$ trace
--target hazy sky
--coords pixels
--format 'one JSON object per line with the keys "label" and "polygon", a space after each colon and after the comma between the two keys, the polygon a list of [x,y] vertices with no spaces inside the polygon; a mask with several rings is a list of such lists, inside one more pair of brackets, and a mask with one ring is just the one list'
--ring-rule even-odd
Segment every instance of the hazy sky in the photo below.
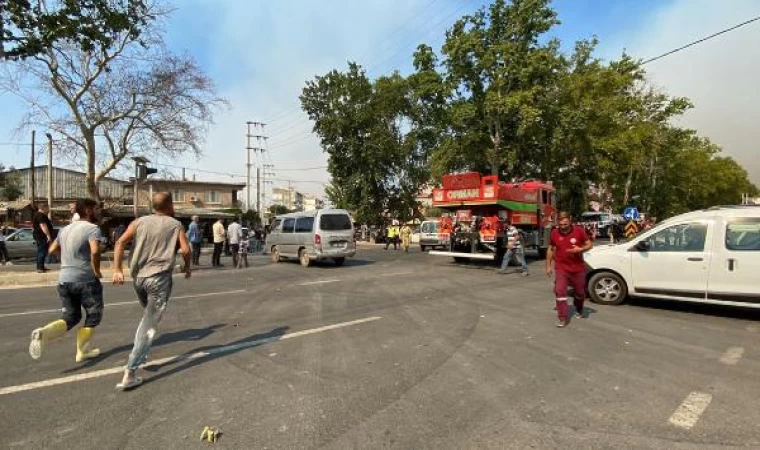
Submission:
{"label": "hazy sky", "polygon": [[[269,2],[246,0],[176,0],[177,10],[169,21],[167,40],[173,51],[191,53],[217,82],[219,92],[231,102],[233,108],[218,115],[205,145],[202,160],[159,161],[193,168],[239,175],[245,173],[245,121],[250,120],[267,122],[265,132],[270,136],[265,160],[275,165],[275,187],[291,180],[303,191],[321,194],[323,183],[327,182],[326,159],[297,100],[305,81],[334,68],[345,69],[347,60],[355,60],[366,67],[373,76],[397,69],[407,73],[415,45],[426,42],[438,50],[446,28],[460,15],[473,11],[486,2],[458,0],[368,0],[364,1],[334,0],[327,2],[292,0]],[[760,69],[760,22],[756,23],[646,66],[652,82],[671,94],[692,98],[695,108],[681,122],[716,142],[746,167],[755,183],[760,184],[760,157],[753,144],[760,140],[760,127],[754,125],[760,108],[754,81]],[[760,0],[643,0],[555,0],[562,24],[554,32],[569,50],[575,40],[597,35],[601,41],[600,54],[613,59],[624,50],[641,59],[654,56],[760,14]],[[29,139],[10,135],[24,107],[9,94],[0,96],[0,163],[20,165],[28,164],[28,146],[16,144]],[[195,173],[201,179],[243,181],[240,177]]]}

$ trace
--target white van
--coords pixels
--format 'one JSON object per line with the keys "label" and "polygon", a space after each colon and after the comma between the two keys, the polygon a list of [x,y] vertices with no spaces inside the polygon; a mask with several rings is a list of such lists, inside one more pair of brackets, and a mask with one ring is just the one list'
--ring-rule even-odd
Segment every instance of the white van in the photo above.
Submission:
{"label": "white van", "polygon": [[620,304],[629,296],[650,297],[704,303],[760,308],[760,206],[725,206],[692,212],[668,219],[626,243],[598,246],[584,255],[589,270],[588,293],[593,302],[604,304]]}
{"label": "white van", "polygon": [[333,260],[336,265],[341,265],[345,262],[345,258],[355,256],[356,250],[353,222],[347,211],[338,209],[324,209],[288,214],[276,217],[272,224],[272,231],[267,235],[265,247],[270,254],[273,262],[278,262],[285,258],[298,258],[302,266],[308,267],[312,261]]}

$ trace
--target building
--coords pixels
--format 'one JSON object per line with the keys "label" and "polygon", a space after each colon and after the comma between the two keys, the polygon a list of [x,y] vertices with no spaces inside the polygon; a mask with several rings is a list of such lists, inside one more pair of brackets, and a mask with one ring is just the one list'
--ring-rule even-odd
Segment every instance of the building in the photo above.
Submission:
{"label": "building", "polygon": [[272,188],[272,205],[282,205],[291,211],[304,211],[304,195],[296,190],[291,186],[287,188]]}
{"label": "building", "polygon": [[[229,217],[235,216],[224,210],[237,209],[241,206],[237,194],[245,188],[245,183],[234,183],[161,179],[149,179],[140,183],[137,204],[139,210],[149,209],[151,192],[171,192],[176,216],[183,218],[188,218],[197,215],[202,218]],[[129,192],[133,193],[133,185],[130,181],[127,185]],[[128,204],[132,204],[131,197]]]}
{"label": "building", "polygon": [[320,198],[312,194],[303,194],[303,211],[309,211],[316,210],[324,208],[324,201]]}

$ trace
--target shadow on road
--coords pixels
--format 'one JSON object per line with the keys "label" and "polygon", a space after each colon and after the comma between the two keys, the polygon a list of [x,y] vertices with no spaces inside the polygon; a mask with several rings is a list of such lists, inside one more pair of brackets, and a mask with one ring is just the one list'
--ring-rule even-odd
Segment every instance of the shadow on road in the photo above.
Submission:
{"label": "shadow on road", "polygon": [[[145,380],[145,384],[153,382],[205,363],[210,362],[222,357],[237,353],[243,350],[253,348],[265,344],[278,341],[289,330],[290,326],[282,326],[273,329],[266,333],[256,334],[236,341],[221,345],[202,347],[178,356],[172,360],[162,364],[145,366],[145,370],[152,372],[156,372],[167,367],[176,366],[165,372],[162,372],[152,377]],[[192,357],[195,353],[206,352],[206,355],[198,357]]]}
{"label": "shadow on road", "polygon": [[639,298],[633,298],[628,300],[627,305],[630,307],[641,307],[646,308],[705,315],[750,321],[760,321],[760,309],[747,308],[698,303],[691,303],[661,299]]}
{"label": "shadow on road", "polygon": [[[156,340],[153,344],[154,347],[180,342],[191,342],[203,340],[213,333],[217,330],[227,325],[222,323],[203,328],[193,329],[187,329],[179,331],[162,334]],[[61,373],[70,373],[79,371],[90,368],[104,361],[112,356],[131,351],[133,343],[129,343],[109,350],[104,352],[98,357],[73,368],[67,369]]]}

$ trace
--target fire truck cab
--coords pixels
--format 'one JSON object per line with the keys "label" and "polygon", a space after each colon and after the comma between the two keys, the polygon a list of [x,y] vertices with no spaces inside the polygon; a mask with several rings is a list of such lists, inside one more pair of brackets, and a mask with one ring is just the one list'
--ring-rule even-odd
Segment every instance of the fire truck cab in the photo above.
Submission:
{"label": "fire truck cab", "polygon": [[524,247],[537,249],[541,258],[545,257],[550,231],[556,220],[554,187],[550,184],[534,180],[511,183],[499,181],[497,176],[484,176],[476,172],[447,174],[442,177],[442,187],[433,190],[433,206],[446,210],[446,214],[440,218],[439,235],[449,246],[445,251],[430,251],[430,255],[449,256],[458,261],[473,259],[501,261],[507,247],[506,224],[508,219],[521,232]]}

